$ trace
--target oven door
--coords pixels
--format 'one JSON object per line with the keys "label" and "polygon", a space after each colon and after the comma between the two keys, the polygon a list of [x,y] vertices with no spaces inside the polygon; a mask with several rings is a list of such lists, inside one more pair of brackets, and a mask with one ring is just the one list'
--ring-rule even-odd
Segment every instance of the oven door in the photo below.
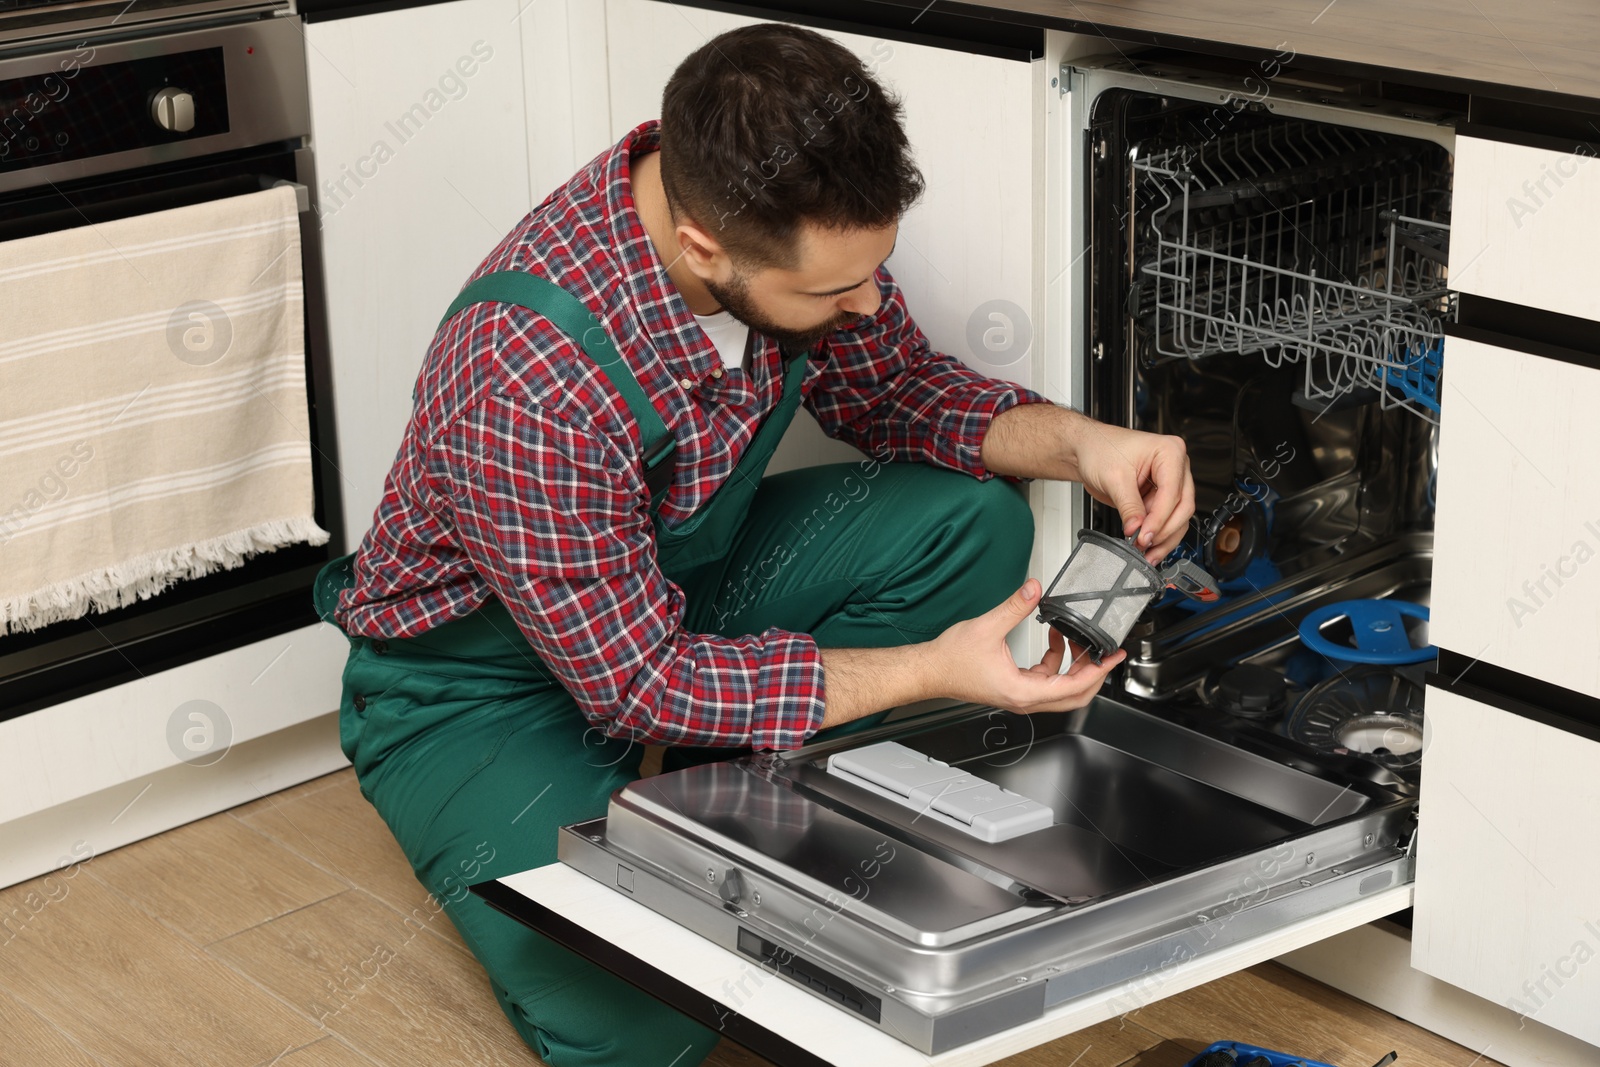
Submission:
{"label": "oven door", "polygon": [[[0,636],[0,719],[9,718],[298,628],[317,621],[310,597],[313,579],[322,565],[344,552],[327,348],[319,233],[307,196],[303,195],[300,212],[306,318],[307,383],[317,524],[332,534],[325,546],[298,544],[255,556],[239,567],[179,583],[157,596],[113,611],[90,614],[32,631]],[[193,161],[16,191],[0,196],[0,242],[255,192],[286,182],[310,189],[314,183],[310,151],[289,142]]]}

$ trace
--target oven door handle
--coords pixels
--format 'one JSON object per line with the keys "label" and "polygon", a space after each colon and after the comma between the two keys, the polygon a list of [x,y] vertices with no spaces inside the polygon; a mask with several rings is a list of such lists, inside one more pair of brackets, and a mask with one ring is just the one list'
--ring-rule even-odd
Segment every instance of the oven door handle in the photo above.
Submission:
{"label": "oven door handle", "polygon": [[287,187],[292,188],[295,192],[297,204],[297,213],[302,214],[311,211],[309,189],[302,183],[281,179],[271,186],[272,188]]}

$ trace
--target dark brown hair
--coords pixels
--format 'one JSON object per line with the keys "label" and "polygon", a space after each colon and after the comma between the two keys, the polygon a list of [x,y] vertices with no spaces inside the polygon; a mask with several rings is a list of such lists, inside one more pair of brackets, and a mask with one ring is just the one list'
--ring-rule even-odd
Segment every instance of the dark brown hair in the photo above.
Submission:
{"label": "dark brown hair", "polygon": [[676,217],[687,216],[711,233],[733,255],[754,266],[793,266],[799,225],[803,220],[832,229],[880,228],[896,221],[924,189],[900,121],[902,103],[879,84],[859,57],[813,30],[768,22],[733,30],[713,38],[682,61],[666,85],[662,100],[660,170],[668,202]]}

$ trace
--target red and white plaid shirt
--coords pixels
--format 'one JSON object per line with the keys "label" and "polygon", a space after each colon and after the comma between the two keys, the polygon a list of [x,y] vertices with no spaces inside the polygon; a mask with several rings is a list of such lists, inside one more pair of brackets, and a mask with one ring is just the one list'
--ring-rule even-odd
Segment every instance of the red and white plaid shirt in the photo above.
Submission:
{"label": "red and white plaid shirt", "polygon": [[[354,587],[342,593],[335,619],[351,635],[410,637],[470,613],[492,593],[504,602],[533,649],[576,700],[586,719],[609,735],[658,744],[784,748],[800,745],[824,718],[824,674],[813,638],[775,628],[747,635],[696,634],[680,629],[685,597],[659,570],[635,423],[625,404],[569,337],[521,307],[484,303],[459,312],[434,338],[414,390],[414,408],[373,523],[355,558]],[[492,251],[476,272],[534,271],[574,292],[598,317],[676,439],[676,479],[659,512],[666,528],[684,522],[722,486],[780,393],[782,357],[774,340],[753,332],[750,371],[728,370],[674,288],[639,219],[630,190],[630,157],[658,148],[658,122],[643,123],[549,196]],[[1045,399],[1010,383],[988,379],[929,347],[886,269],[878,270],[882,304],[871,323],[834,333],[805,368],[804,401],[826,432],[878,457],[927,462],[986,479],[979,448],[992,417],[1016,404]]]}

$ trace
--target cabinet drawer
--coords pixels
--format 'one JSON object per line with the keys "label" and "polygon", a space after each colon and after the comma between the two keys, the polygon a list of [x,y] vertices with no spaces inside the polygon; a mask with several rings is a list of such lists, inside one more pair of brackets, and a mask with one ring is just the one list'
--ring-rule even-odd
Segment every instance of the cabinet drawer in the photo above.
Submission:
{"label": "cabinet drawer", "polygon": [[1452,288],[1467,293],[1593,320],[1600,320],[1600,285],[1596,285],[1593,256],[1600,245],[1600,163],[1585,145],[1574,151],[1557,151],[1461,135],[1456,144],[1449,269]]}
{"label": "cabinet drawer", "polygon": [[1426,752],[1422,785],[1412,951],[1413,967],[1590,1043],[1600,1043],[1600,851],[1600,743],[1430,685],[1426,698]]}
{"label": "cabinet drawer", "polygon": [[1431,635],[1433,643],[1469,659],[1486,662],[1590,696],[1600,695],[1600,510],[1600,370],[1453,335],[1446,342],[1440,449],[1443,459],[1438,476]]}

